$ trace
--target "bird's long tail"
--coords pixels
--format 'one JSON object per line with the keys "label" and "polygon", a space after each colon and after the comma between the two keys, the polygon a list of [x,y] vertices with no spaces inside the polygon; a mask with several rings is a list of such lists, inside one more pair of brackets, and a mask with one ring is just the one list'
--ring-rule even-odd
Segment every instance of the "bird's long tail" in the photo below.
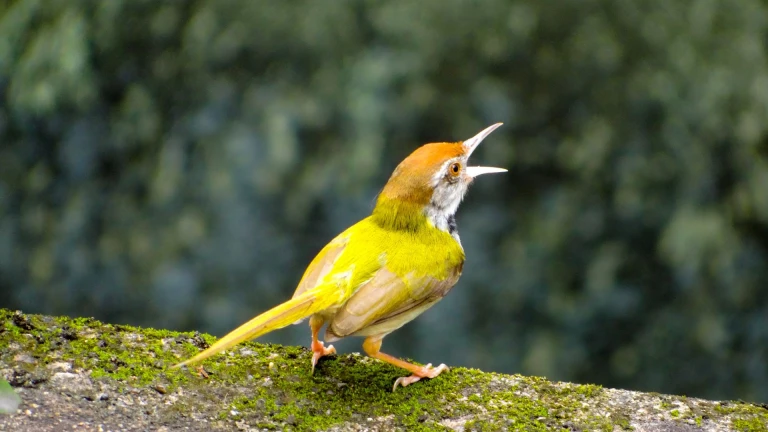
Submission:
{"label": "bird's long tail", "polygon": [[321,285],[275,307],[250,320],[223,337],[207,349],[191,358],[173,366],[175,368],[201,361],[244,341],[256,338],[277,329],[285,327],[335,305],[341,301],[343,296],[343,290],[336,284],[329,283]]}

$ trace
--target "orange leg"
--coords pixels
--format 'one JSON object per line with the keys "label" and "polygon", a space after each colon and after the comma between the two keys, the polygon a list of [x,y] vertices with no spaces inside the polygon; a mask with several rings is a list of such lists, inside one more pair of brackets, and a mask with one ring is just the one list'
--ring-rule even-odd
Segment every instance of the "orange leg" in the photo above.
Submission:
{"label": "orange leg", "polygon": [[399,378],[394,382],[393,391],[400,385],[404,387],[425,378],[435,378],[442,372],[450,369],[444,364],[434,367],[430,364],[423,366],[416,365],[396,358],[390,355],[380,352],[383,337],[379,336],[373,336],[365,339],[363,346],[364,351],[371,357],[384,361],[393,365],[407,370],[411,372],[412,376]]}
{"label": "orange leg", "polygon": [[332,344],[324,348],[324,343],[318,340],[318,334],[324,322],[323,318],[313,314],[309,322],[312,333],[312,339],[311,348],[313,352],[312,363],[312,373],[314,373],[315,367],[319,359],[324,356],[337,353]]}

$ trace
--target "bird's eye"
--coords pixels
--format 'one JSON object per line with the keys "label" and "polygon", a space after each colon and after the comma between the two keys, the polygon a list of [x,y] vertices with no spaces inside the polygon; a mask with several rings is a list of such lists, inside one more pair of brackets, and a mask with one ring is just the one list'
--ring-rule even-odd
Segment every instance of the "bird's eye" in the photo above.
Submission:
{"label": "bird's eye", "polygon": [[449,169],[449,173],[454,176],[456,176],[460,173],[461,169],[461,163],[457,162],[455,162],[450,165]]}

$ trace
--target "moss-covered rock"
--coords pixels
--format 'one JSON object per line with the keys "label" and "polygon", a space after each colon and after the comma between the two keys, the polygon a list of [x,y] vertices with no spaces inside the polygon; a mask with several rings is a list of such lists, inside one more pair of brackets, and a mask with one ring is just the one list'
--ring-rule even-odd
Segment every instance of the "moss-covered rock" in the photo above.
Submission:
{"label": "moss-covered rock", "polygon": [[457,367],[439,377],[392,392],[392,383],[403,371],[356,353],[323,359],[314,375],[310,374],[310,353],[306,348],[254,343],[246,343],[203,364],[203,368],[172,370],[168,367],[211,343],[214,338],[205,334],[175,332],[101,323],[93,319],[40,316],[0,309],[0,373],[18,390],[24,402],[17,414],[0,417],[0,430],[28,431],[73,429],[84,430],[236,430],[418,430],[422,429],[485,430],[768,430],[768,408],[739,402],[719,402],[548,381],[542,378],[489,373]]}

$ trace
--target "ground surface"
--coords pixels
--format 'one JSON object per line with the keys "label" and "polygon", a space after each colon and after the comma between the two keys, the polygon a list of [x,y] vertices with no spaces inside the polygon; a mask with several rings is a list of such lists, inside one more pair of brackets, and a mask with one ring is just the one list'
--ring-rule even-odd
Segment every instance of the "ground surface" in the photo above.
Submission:
{"label": "ground surface", "polygon": [[205,370],[169,370],[169,366],[213,342],[212,336],[103,324],[92,319],[36,316],[0,309],[0,375],[9,380],[24,401],[16,414],[0,416],[0,431],[77,431],[330,430],[522,430],[749,431],[768,431],[768,407],[743,403],[706,401],[699,399],[601,388],[597,386],[550,382],[541,378],[486,373],[457,367],[437,378],[391,392],[392,383],[403,371],[356,354],[331,357],[322,361],[314,375],[310,375],[310,354],[305,348],[247,343],[204,364]]}

